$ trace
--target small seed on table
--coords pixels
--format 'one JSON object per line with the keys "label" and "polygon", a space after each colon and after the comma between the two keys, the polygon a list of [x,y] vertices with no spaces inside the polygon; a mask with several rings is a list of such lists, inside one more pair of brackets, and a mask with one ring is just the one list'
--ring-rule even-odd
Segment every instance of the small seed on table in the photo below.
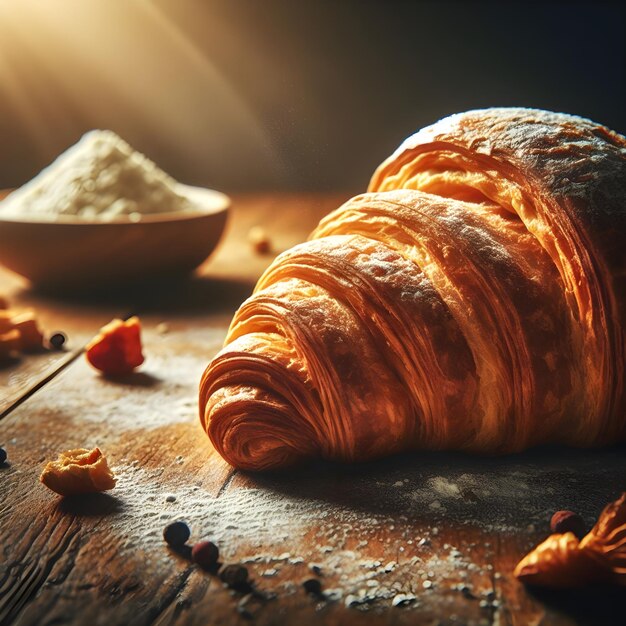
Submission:
{"label": "small seed on table", "polygon": [[182,547],[190,537],[190,530],[186,523],[181,521],[177,521],[166,526],[163,532],[163,537],[167,544],[173,547]]}
{"label": "small seed on table", "polygon": [[55,332],[50,336],[48,341],[51,348],[55,350],[61,350],[65,344],[67,340],[67,336],[62,332]]}
{"label": "small seed on table", "polygon": [[4,448],[0,447],[0,465],[5,463],[5,462],[7,459],[7,454]]}

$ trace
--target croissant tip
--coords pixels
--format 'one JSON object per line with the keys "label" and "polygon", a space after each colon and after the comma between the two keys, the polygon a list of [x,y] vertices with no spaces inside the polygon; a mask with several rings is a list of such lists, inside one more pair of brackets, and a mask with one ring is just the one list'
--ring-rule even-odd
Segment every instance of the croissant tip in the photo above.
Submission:
{"label": "croissant tip", "polygon": [[514,577],[524,583],[529,579],[535,574],[536,574],[536,570],[527,565],[520,561],[515,568],[513,573]]}

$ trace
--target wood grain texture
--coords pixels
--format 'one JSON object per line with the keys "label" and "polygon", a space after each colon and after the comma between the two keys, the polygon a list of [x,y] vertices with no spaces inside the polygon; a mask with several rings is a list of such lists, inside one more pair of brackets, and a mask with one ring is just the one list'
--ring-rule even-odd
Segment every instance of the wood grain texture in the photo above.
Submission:
{"label": "wood grain texture", "polygon": [[[137,374],[116,382],[99,377],[80,356],[0,421],[0,440],[9,448],[10,464],[0,469],[0,625],[103,624],[322,624],[614,624],[624,592],[614,589],[553,593],[529,592],[512,578],[513,566],[524,553],[547,535],[550,513],[563,507],[578,510],[590,525],[604,505],[626,486],[624,449],[586,451],[551,449],[495,459],[436,453],[409,455],[356,466],[317,464],[281,474],[253,475],[232,471],[212,449],[198,422],[196,402],[198,379],[211,356],[220,348],[231,315],[272,257],[255,256],[245,240],[249,226],[265,225],[279,250],[303,238],[320,216],[341,201],[341,197],[253,196],[235,199],[233,220],[223,245],[198,276],[179,284],[163,284],[124,294],[91,294],[67,303],[18,289],[11,292],[49,316],[67,309],[66,329],[86,334],[114,311],[138,312],[143,320],[146,362]],[[118,476],[118,486],[108,494],[78,499],[59,499],[37,482],[43,462],[65,448],[100,445]],[[164,524],[180,517],[190,523],[193,539],[215,539],[225,563],[245,562],[257,590],[277,595],[265,600],[230,591],[218,579],[165,548],[161,535]],[[304,594],[300,583],[314,575],[310,567],[319,566],[324,590],[341,590],[338,600],[324,600]],[[391,606],[399,592],[416,596],[408,606]],[[38,376],[25,374],[18,393],[25,394]]]}
{"label": "wood grain texture", "polygon": [[57,331],[63,331],[67,336],[68,340],[62,351],[52,351],[45,349],[33,354],[23,354],[16,360],[0,362],[0,419],[35,388],[44,384],[77,356],[86,342],[91,338],[97,329],[113,317],[120,313],[114,304],[97,308],[79,303],[68,303],[53,297],[33,293],[27,289],[26,282],[6,270],[0,268],[0,295],[7,299],[11,307],[18,311],[33,310],[46,337]]}

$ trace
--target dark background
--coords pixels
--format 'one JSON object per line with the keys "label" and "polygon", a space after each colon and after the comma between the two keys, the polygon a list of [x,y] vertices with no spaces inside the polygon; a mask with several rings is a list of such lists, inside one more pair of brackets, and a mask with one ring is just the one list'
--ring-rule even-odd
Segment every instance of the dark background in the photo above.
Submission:
{"label": "dark background", "polygon": [[626,10],[615,3],[378,2],[361,0],[232,0],[223,2],[191,0],[19,0],[0,0],[0,188],[24,183],[90,127],[111,128],[183,182],[231,190],[288,189],[364,189],[374,167],[411,132],[448,114],[472,108],[500,105],[531,106],[582,114],[624,133],[626,129]]}

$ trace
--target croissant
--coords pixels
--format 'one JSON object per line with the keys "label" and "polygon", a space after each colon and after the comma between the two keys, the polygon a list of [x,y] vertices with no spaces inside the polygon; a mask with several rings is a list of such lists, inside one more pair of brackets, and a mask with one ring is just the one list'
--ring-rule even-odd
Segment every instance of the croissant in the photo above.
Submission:
{"label": "croissant", "polygon": [[548,443],[590,447],[626,439],[624,376],[626,281],[626,138],[579,117],[536,110],[500,108],[472,111],[448,117],[408,138],[374,173],[367,193],[353,198],[321,221],[309,240],[279,255],[260,279],[253,294],[234,315],[223,350],[211,361],[200,382],[200,421],[218,452],[235,467],[252,470],[278,468],[313,456],[354,462],[412,449],[446,449],[498,455]]}
{"label": "croissant", "polygon": [[532,585],[552,587],[576,587],[597,583],[609,583],[626,585],[626,491],[615,501],[606,506],[592,530],[580,542],[572,532],[561,534],[553,534],[522,559],[515,568],[514,575],[523,582]]}

